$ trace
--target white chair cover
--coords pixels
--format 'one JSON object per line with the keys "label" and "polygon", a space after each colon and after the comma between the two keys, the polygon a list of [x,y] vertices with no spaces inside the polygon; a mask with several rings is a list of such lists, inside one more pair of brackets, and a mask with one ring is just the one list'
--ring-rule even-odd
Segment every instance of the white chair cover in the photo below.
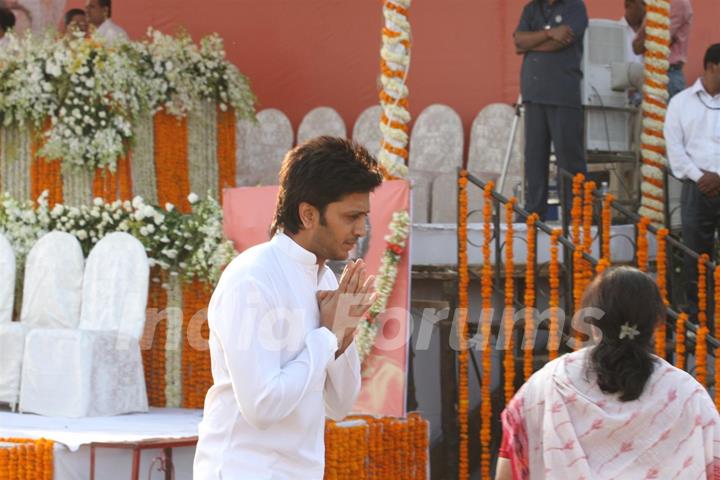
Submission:
{"label": "white chair cover", "polygon": [[445,174],[453,174],[462,164],[464,138],[462,122],[458,114],[450,107],[438,104],[427,107],[418,117],[412,131],[410,142],[409,175],[413,182],[413,221],[419,223],[440,221],[432,217],[432,212],[435,204],[441,203],[448,204],[439,207],[442,211],[452,209],[451,204],[457,204],[456,186],[451,186],[451,190],[442,192],[437,198],[433,196],[433,184],[438,176]]}
{"label": "white chair cover", "polygon": [[236,181],[237,186],[277,185],[279,172],[282,161],[287,152],[292,148],[294,134],[290,121],[284,113],[276,109],[267,109],[257,113],[257,122],[243,119],[237,122],[237,148]]}
{"label": "white chair cover", "polygon": [[353,129],[353,140],[362,145],[374,156],[378,155],[380,151],[380,147],[382,139],[382,133],[379,126],[382,113],[382,108],[378,105],[367,108],[357,119]]}
{"label": "white chair cover", "polygon": [[346,137],[346,127],[344,122],[335,109],[328,107],[318,107],[307,113],[303,119],[298,129],[297,140],[299,145],[315,137],[322,136]]}
{"label": "white chair cover", "polygon": [[79,322],[82,290],[84,258],[80,244],[73,235],[63,232],[53,231],[41,237],[32,248],[26,260],[21,317],[22,324],[29,328],[47,327],[52,328],[75,328]]}
{"label": "white chair cover", "polygon": [[133,338],[119,336],[113,333],[63,329],[35,329],[28,334],[22,376],[22,384],[19,410],[49,416],[76,418],[95,416],[106,416],[149,411],[139,342]]}
{"label": "white chair cover", "polygon": [[[509,104],[488,104],[474,119],[471,130],[468,157],[468,171],[482,180],[487,181],[491,180],[497,181],[501,175],[515,111]],[[523,183],[524,167],[524,121],[519,121],[508,168],[507,176],[502,194],[508,196],[512,196],[517,185]]]}
{"label": "white chair cover", "polygon": [[0,401],[15,405],[19,396],[22,365],[26,335],[29,329],[43,327],[66,328],[75,328],[79,322],[84,258],[80,244],[74,236],[61,232],[50,232],[38,240],[31,250],[26,261],[21,318],[21,322],[0,323]]}
{"label": "white chair cover", "polygon": [[144,327],[149,275],[149,265],[142,243],[126,233],[112,233],[98,242],[89,255],[85,272],[81,318],[78,330],[43,329],[32,330],[26,341],[19,410],[49,416],[83,417],[88,416],[104,416],[147,411],[148,407],[142,359],[139,343]]}
{"label": "white chair cover", "polygon": [[143,246],[137,239],[126,233],[118,232],[107,235],[97,243],[88,256],[83,285],[83,302],[81,311],[79,329],[84,330],[107,331],[119,332],[137,339],[141,338],[144,330],[149,278],[149,263]]}
{"label": "white chair cover", "polygon": [[4,235],[0,234],[0,325],[11,322],[14,303],[15,281],[16,265],[14,252],[11,245]]}

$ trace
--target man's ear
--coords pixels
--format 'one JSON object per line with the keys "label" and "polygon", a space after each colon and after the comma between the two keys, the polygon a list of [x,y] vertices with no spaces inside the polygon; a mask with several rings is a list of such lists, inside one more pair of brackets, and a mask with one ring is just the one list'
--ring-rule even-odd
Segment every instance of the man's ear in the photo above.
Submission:
{"label": "man's ear", "polygon": [[315,207],[310,204],[306,202],[301,202],[298,207],[298,213],[301,225],[303,229],[308,229],[315,225],[317,221],[319,212]]}

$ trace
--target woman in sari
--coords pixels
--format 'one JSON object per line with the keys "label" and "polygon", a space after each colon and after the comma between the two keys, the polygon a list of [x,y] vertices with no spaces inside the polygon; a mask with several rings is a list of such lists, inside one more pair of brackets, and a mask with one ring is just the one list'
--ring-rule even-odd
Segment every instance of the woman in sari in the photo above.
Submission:
{"label": "woman in sari", "polygon": [[593,281],[583,296],[583,309],[577,317],[591,324],[596,345],[568,354],[548,363],[528,380],[512,399],[502,415],[503,440],[495,480],[520,479],[720,479],[720,419],[716,408],[705,388],[690,375],[652,354],[652,337],[656,326],[665,319],[666,310],[655,282],[647,275],[634,268],[621,267],[608,270]]}

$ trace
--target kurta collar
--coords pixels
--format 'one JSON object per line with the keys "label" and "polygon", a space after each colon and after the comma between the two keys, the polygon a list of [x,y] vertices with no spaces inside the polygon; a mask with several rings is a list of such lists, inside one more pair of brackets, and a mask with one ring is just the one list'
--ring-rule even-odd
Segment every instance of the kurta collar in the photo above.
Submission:
{"label": "kurta collar", "polygon": [[283,233],[279,233],[274,236],[271,242],[275,244],[275,245],[292,259],[305,266],[313,266],[317,267],[317,259],[316,255],[302,247],[291,238]]}
{"label": "kurta collar", "polygon": [[694,84],[690,87],[693,94],[697,94],[699,92],[705,94],[706,97],[714,100],[718,98],[720,95],[717,95],[714,97],[708,93],[704,86],[702,82],[702,78],[698,78]]}

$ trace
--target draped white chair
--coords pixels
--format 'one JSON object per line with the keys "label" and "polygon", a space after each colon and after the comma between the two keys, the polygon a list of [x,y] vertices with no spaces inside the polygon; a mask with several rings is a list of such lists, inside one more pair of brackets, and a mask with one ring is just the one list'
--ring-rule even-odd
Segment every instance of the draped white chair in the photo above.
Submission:
{"label": "draped white chair", "polygon": [[0,325],[8,323],[12,321],[12,314],[14,305],[15,273],[16,265],[14,252],[11,245],[4,235],[0,234]]}
{"label": "draped white chair", "polygon": [[277,185],[281,163],[286,154],[293,146],[294,135],[290,121],[282,111],[275,109],[265,109],[257,114],[257,121],[242,119],[237,122],[236,186]]}
{"label": "draped white chair", "polygon": [[317,107],[306,114],[298,127],[297,140],[298,145],[302,144],[309,140],[319,136],[331,136],[345,138],[347,134],[346,126],[342,118],[337,111],[330,107]]}
{"label": "draped white chair", "polygon": [[140,344],[145,322],[149,275],[149,263],[143,246],[137,239],[125,233],[112,233],[101,240],[92,250],[87,260],[83,282],[83,298],[78,329],[36,329],[30,332],[26,340],[20,399],[20,410],[48,416],[78,417],[115,415],[136,412],[146,412],[148,407]]}
{"label": "draped white chair", "polygon": [[[79,322],[84,261],[82,250],[78,240],[72,235],[62,232],[50,232],[38,240],[32,248],[26,260],[20,322],[3,322],[0,317],[0,400],[14,406],[18,400],[25,340],[29,332],[38,328],[75,328]],[[5,305],[3,298],[11,293],[0,293],[0,305]],[[0,260],[0,270],[4,270],[7,262]],[[10,312],[2,314],[9,320],[7,316],[12,310],[12,300],[10,300]],[[4,250],[3,243],[4,239],[0,239],[0,251]],[[15,267],[13,258],[12,262],[13,276]],[[0,257],[7,256],[0,253]]]}
{"label": "draped white chair", "polygon": [[[461,166],[464,146],[464,136],[461,118],[453,109],[445,105],[435,104],[424,109],[418,117],[413,127],[410,139],[409,177],[413,182],[413,221],[417,223],[453,223],[456,219],[457,189],[457,168]],[[435,182],[440,182],[445,187],[437,195],[433,195]],[[442,181],[443,177],[451,181]]]}
{"label": "draped white chair", "polygon": [[16,382],[4,373],[4,366],[10,363],[13,353],[16,353],[13,349],[12,341],[3,341],[3,337],[1,332],[5,329],[11,329],[14,303],[15,275],[15,256],[12,247],[6,238],[0,233],[0,402],[7,403],[14,407],[17,400],[17,388],[13,388]]}

